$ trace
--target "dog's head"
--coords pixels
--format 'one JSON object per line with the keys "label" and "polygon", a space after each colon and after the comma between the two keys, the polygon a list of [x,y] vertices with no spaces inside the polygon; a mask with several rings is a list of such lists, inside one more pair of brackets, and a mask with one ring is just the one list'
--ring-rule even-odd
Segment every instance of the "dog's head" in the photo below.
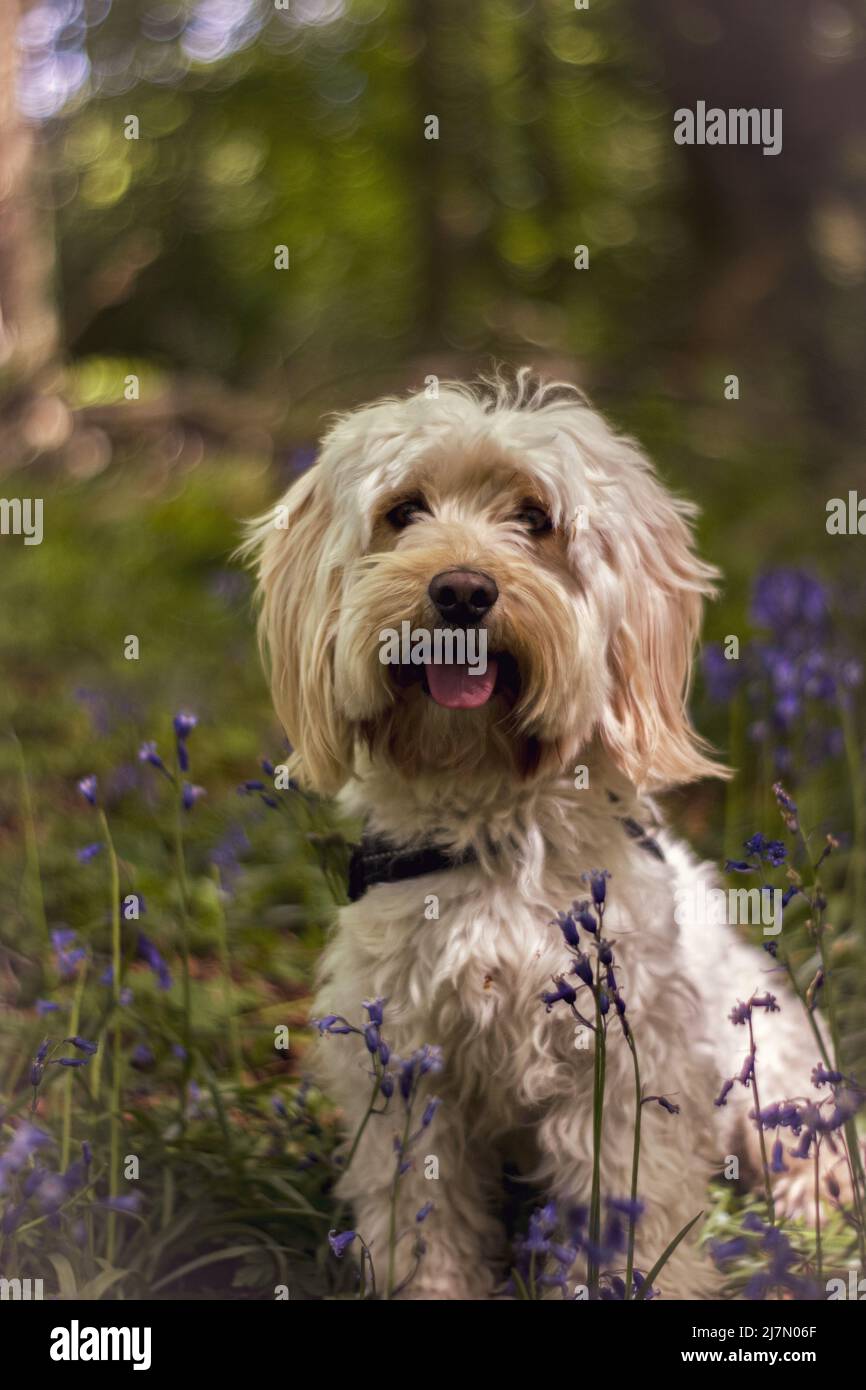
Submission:
{"label": "dog's head", "polygon": [[[703,595],[711,593],[715,572],[692,553],[691,505],[670,496],[634,443],[616,436],[573,388],[533,386],[524,372],[513,386],[474,391],[456,384],[374,404],[340,418],[324,439],[317,463],[252,530],[247,549],[257,555],[263,644],[269,657],[275,706],[296,752],[298,775],[320,792],[335,792],[351,774],[358,747],[406,776],[463,779],[491,766],[520,780],[575,765],[582,748],[596,737],[633,783],[661,787],[722,771],[705,756],[688,719],[685,702]],[[438,632],[452,635],[438,654],[415,637]],[[469,641],[467,662],[446,664],[462,650],[447,643],[457,638]]]}

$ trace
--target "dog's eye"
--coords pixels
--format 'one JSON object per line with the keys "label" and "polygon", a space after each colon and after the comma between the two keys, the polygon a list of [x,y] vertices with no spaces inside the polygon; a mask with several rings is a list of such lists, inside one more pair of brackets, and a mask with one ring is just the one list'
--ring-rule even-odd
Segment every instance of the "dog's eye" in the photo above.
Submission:
{"label": "dog's eye", "polygon": [[541,507],[528,504],[523,506],[517,514],[515,519],[529,531],[535,533],[542,533],[548,531],[553,527],[549,514]]}
{"label": "dog's eye", "polygon": [[414,522],[421,515],[429,512],[429,510],[423,498],[413,497],[400,502],[387,513],[387,519],[390,524],[397,529],[403,529]]}

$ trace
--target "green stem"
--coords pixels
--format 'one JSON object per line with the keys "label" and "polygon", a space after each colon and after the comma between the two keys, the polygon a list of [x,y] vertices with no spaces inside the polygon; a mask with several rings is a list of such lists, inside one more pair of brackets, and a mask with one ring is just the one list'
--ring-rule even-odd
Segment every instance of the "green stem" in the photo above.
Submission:
{"label": "green stem", "polygon": [[214,864],[212,872],[214,882],[219,934],[219,946],[223,984],[224,1006],[227,1022],[232,1068],[238,1085],[242,1083],[243,1060],[237,1014],[234,1006],[231,961],[226,914],[224,908],[218,867]]}
{"label": "green stem", "polygon": [[814,1197],[817,1273],[819,1284],[823,1283],[823,1261],[819,1178],[820,1166],[819,1162],[820,1148],[820,1141],[816,1138],[814,1148]]}
{"label": "green stem", "polygon": [[411,1128],[412,1107],[409,1101],[406,1111],[406,1118],[400,1151],[396,1156],[395,1173],[392,1188],[389,1219],[388,1256],[388,1275],[385,1299],[390,1300],[393,1295],[395,1275],[396,1251],[396,1233],[397,1205],[402,1163],[404,1160]]}
{"label": "green stem", "polygon": [[[605,1036],[600,1003],[601,981],[601,965],[598,961],[595,991],[596,1017],[593,1094],[593,1154],[590,1211],[590,1239],[595,1251],[600,1243],[601,1209],[601,1183],[600,1179],[605,1079]],[[590,1299],[597,1293],[600,1273],[596,1257],[594,1253],[588,1261],[588,1282]],[[598,929],[600,938],[602,926],[601,920]]]}
{"label": "green stem", "polygon": [[756,1118],[755,1122],[758,1132],[766,1199],[770,1225],[775,1227],[775,1208],[766,1149],[764,1129],[760,1119],[761,1108],[757,1080],[757,1069],[755,1061],[756,1051],[754,1040],[752,1019],[750,1011],[748,1022],[750,1042],[750,1047],[752,1054],[752,1071],[751,1082],[754,1100]]}
{"label": "green stem", "polygon": [[866,913],[864,909],[864,887],[866,883],[866,791],[854,718],[845,701],[840,699],[839,706],[851,787],[854,827],[854,832],[848,868],[848,888],[853,887],[853,922],[866,940]]}
{"label": "green stem", "polygon": [[628,1044],[633,1058],[635,1086],[635,1113],[630,1200],[632,1209],[629,1219],[629,1224],[625,1289],[625,1299],[630,1300],[632,1296],[632,1287],[634,1263],[635,1230],[636,1226],[634,1211],[637,1200],[640,1156],[642,1109],[642,1090],[638,1058],[634,1039],[629,1031]]}
{"label": "green stem", "polygon": [[183,838],[183,789],[182,776],[179,765],[175,791],[174,842],[176,875],[179,889],[181,938],[184,1059],[181,1104],[181,1124],[185,1127],[186,1099],[192,1066],[191,1044],[192,1028],[189,923],[189,901]]}
{"label": "green stem", "polygon": [[[113,1006],[112,1073],[110,1120],[109,1195],[114,1200],[119,1194],[120,1167],[122,1052],[121,1019],[121,975],[122,969],[119,866],[107,818],[100,808],[99,815],[110,863],[111,889],[112,994]],[[116,1214],[112,1209],[108,1214],[106,1248],[108,1263],[113,1265],[116,1245]]]}
{"label": "green stem", "polygon": [[[65,1172],[69,1165],[71,1142],[72,1096],[73,1074],[70,1068],[64,1079],[60,1172]],[[69,1022],[69,1034],[75,1038],[79,1032],[81,1005],[88,969],[89,960],[86,955],[82,962],[74,990]]]}

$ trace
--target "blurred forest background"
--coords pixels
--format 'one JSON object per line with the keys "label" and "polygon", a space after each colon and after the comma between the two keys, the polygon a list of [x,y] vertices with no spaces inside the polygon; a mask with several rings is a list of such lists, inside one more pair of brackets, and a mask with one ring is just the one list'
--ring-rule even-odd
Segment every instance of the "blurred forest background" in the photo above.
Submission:
{"label": "blurred forest background", "polygon": [[[150,929],[167,949],[177,932],[157,774],[136,756],[142,739],[167,740],[178,708],[196,711],[195,777],[208,791],[187,821],[194,900],[194,1009],[202,1057],[227,1064],[227,1016],[241,1020],[245,1082],[255,1090],[301,1072],[304,1042],[275,1057],[273,1023],[305,1023],[310,968],[331,910],[316,836],[330,825],[320,806],[283,818],[234,790],[282,750],[255,652],[247,578],[229,561],[243,519],[263,509],[310,460],[327,413],[440,376],[523,362],[579,383],[618,426],[639,436],[669,483],[701,504],[701,547],[724,574],[723,600],[707,615],[710,638],[776,625],[774,652],[803,617],[796,604],[748,607],[757,574],[770,566],[806,572],[822,589],[821,639],[851,660],[849,688],[864,641],[864,538],[826,534],[825,502],[866,484],[862,455],[866,409],[866,15],[857,0],[591,0],[588,10],[551,0],[2,0],[0,29],[0,493],[45,499],[43,544],[0,537],[0,858],[2,990],[8,1062],[5,1091],[13,1096],[28,1063],[19,1020],[39,1034],[36,1003],[64,983],[49,949],[51,929],[69,929],[106,950],[105,861],[76,858],[91,830],[74,781],[94,771],[114,825],[124,873],[147,897]],[[720,860],[754,830],[776,833],[767,786],[780,770],[811,800],[813,821],[863,844],[862,728],[846,703],[839,742],[817,758],[801,705],[770,710],[785,748],[708,678],[696,688],[697,723],[744,771],[732,799],[705,787],[674,798],[673,813],[708,856]],[[783,108],[783,153],[766,158],[758,147],[676,147],[672,113],[695,104]],[[165,1002],[143,966],[125,1041],[172,1066]],[[226,1004],[218,920],[228,913],[232,995]],[[135,1072],[140,1100],[162,1084],[144,1065]],[[140,637],[140,659],[123,659],[126,635]],[[739,400],[724,398],[727,375],[739,377]],[[578,245],[589,247],[589,268],[573,266]],[[439,118],[438,140],[424,139],[429,115]],[[212,869],[221,875],[221,910],[212,894]]]}

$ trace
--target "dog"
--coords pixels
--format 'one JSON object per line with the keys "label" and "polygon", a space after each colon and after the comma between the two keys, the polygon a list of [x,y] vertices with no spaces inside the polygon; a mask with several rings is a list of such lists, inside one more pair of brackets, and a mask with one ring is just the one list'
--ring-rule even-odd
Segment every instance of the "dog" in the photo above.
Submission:
{"label": "dog", "polygon": [[[397,1184],[397,1229],[402,1232],[432,1195],[436,1209],[425,1227],[426,1253],[405,1297],[454,1300],[494,1298],[508,1260],[498,1206],[503,1156],[517,1156],[521,1173],[552,1200],[586,1203],[592,1175],[593,1050],[579,1045],[574,1015],[566,1008],[547,1012],[540,998],[570,964],[554,914],[589,894],[582,876],[608,871],[605,934],[616,942],[617,967],[639,1053],[644,1092],[671,1098],[678,1116],[652,1105],[643,1109],[636,1263],[645,1273],[684,1225],[703,1210],[712,1173],[759,1170],[752,1088],[737,1085],[724,1106],[714,1104],[721,1082],[739,1071],[746,1044],[728,1019],[732,1005],[765,987],[773,962],[725,927],[683,922],[674,905],[714,877],[664,825],[654,798],[697,779],[728,775],[690,723],[686,700],[703,601],[714,594],[718,573],[694,553],[694,505],[670,494],[637,444],[617,434],[574,387],[538,382],[527,369],[474,387],[451,383],[368,405],[338,418],[324,439],[317,461],[251,531],[247,547],[257,565],[261,640],[269,666],[275,707],[291,743],[293,775],[320,795],[334,795],[366,828],[353,889],[321,962],[316,1012],[358,1020],[361,999],[386,999],[388,1043],[403,1058],[426,1043],[441,1047],[445,1065],[435,1084],[443,1102],[425,1142],[439,1169],[434,1183],[417,1162]],[[377,1259],[387,1255],[396,1123],[379,1118],[367,1125],[339,1193],[354,1205],[354,1225]],[[800,1089],[816,1060],[816,1046],[793,998],[779,988],[780,1013],[754,1019],[763,1103]],[[633,1062],[620,1030],[609,1030],[601,1171],[605,1193],[624,1198],[630,1191],[634,1110]],[[409,621],[413,630],[480,630],[486,640],[486,670],[381,661],[381,635]],[[339,1106],[347,1135],[355,1133],[369,1104],[370,1062],[360,1038],[317,1042],[320,1084]],[[715,1296],[719,1278],[699,1248],[696,1228],[663,1269],[662,1294],[680,1300]],[[407,1280],[413,1252],[405,1239],[397,1247],[397,1283]]]}

